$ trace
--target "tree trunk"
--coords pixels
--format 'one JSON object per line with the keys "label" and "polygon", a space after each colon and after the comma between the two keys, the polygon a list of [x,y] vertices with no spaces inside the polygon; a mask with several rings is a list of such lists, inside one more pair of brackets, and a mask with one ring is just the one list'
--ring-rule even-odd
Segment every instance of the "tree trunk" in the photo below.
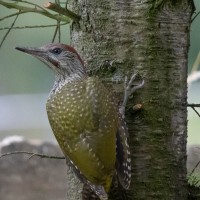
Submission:
{"label": "tree trunk", "polygon": [[[123,199],[187,199],[186,174],[186,150],[187,128],[187,61],[191,15],[194,8],[192,0],[163,0],[159,1],[155,0],[101,0],[81,0],[77,1],[71,0],[70,3],[72,9],[83,18],[78,24],[73,22],[71,30],[72,43],[84,59],[86,65],[94,75],[96,73],[105,80],[123,80],[125,74],[130,74],[137,71],[145,81],[145,87],[134,94],[134,99],[130,100],[129,106],[138,103],[143,103],[143,110],[136,113],[127,112],[126,119],[128,123],[132,160],[132,182],[129,195]],[[74,191],[74,182],[70,180],[67,199],[70,200],[80,199],[80,193],[76,192],[76,196],[70,197]],[[122,84],[115,84],[114,87],[119,93],[123,92]],[[76,191],[81,191],[78,187]]]}

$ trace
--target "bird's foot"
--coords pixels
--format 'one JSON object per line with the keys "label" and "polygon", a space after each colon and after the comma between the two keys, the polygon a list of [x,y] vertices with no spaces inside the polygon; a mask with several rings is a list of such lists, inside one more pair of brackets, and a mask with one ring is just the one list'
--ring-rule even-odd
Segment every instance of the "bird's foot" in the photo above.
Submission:
{"label": "bird's foot", "polygon": [[119,110],[122,116],[124,117],[125,115],[125,108],[129,97],[137,90],[143,87],[144,85],[144,80],[142,80],[142,82],[134,86],[132,85],[137,75],[138,74],[133,74],[130,79],[129,81],[127,76],[125,76],[124,87],[124,97],[123,102]]}

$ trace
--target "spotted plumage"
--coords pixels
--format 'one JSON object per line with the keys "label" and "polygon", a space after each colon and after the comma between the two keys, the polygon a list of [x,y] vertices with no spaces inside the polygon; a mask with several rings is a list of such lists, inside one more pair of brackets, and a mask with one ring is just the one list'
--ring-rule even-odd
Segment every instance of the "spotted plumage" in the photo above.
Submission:
{"label": "spotted plumage", "polygon": [[[98,79],[89,77],[84,79],[69,83],[65,85],[55,93],[51,94],[47,102],[47,111],[50,123],[56,138],[64,153],[66,155],[72,160],[74,165],[78,167],[87,180],[88,180],[92,183],[99,185],[105,185],[107,192],[110,186],[114,172],[116,158],[115,141],[118,124],[118,120],[117,111],[111,99],[110,93],[105,88],[101,82]],[[68,100],[67,97],[71,97]]]}
{"label": "spotted plumage", "polygon": [[[49,44],[39,48],[17,48],[17,49],[36,57],[53,69],[56,78],[54,86],[50,93],[46,106],[49,121],[55,136],[67,160],[67,162],[73,169],[81,181],[85,184],[85,188],[90,188],[98,197],[102,200],[108,199],[108,193],[110,189],[113,177],[116,173],[121,184],[125,189],[129,188],[131,177],[131,173],[130,154],[127,139],[127,129],[122,115],[121,115],[111,92],[107,90],[98,78],[88,76],[82,60],[76,51],[72,47],[61,44]],[[83,191],[83,199],[87,199],[87,193]]]}

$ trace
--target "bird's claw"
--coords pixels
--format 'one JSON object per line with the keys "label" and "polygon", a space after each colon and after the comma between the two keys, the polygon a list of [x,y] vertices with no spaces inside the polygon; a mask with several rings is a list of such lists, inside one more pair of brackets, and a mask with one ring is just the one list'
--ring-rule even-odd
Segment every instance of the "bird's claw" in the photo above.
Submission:
{"label": "bird's claw", "polygon": [[125,108],[129,97],[137,90],[143,87],[144,85],[144,80],[141,80],[143,81],[139,84],[132,87],[132,84],[135,79],[137,75],[138,74],[133,74],[128,82],[128,78],[129,77],[125,76],[124,87],[124,97],[123,102],[119,110],[122,116],[124,117],[125,113]]}

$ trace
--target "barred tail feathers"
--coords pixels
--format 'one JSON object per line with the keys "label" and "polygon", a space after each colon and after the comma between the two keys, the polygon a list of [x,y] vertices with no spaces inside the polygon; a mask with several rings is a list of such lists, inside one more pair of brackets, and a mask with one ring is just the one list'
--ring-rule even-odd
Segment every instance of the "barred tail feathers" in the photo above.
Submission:
{"label": "barred tail feathers", "polygon": [[116,146],[117,158],[116,165],[117,175],[120,182],[124,189],[128,189],[130,185],[131,179],[131,161],[129,147],[127,140],[128,135],[128,131],[125,123],[121,117],[121,126],[118,128]]}
{"label": "barred tail feathers", "polygon": [[95,185],[89,183],[85,183],[83,188],[82,195],[82,200],[108,200],[108,197],[106,192],[105,191],[103,186]]}

